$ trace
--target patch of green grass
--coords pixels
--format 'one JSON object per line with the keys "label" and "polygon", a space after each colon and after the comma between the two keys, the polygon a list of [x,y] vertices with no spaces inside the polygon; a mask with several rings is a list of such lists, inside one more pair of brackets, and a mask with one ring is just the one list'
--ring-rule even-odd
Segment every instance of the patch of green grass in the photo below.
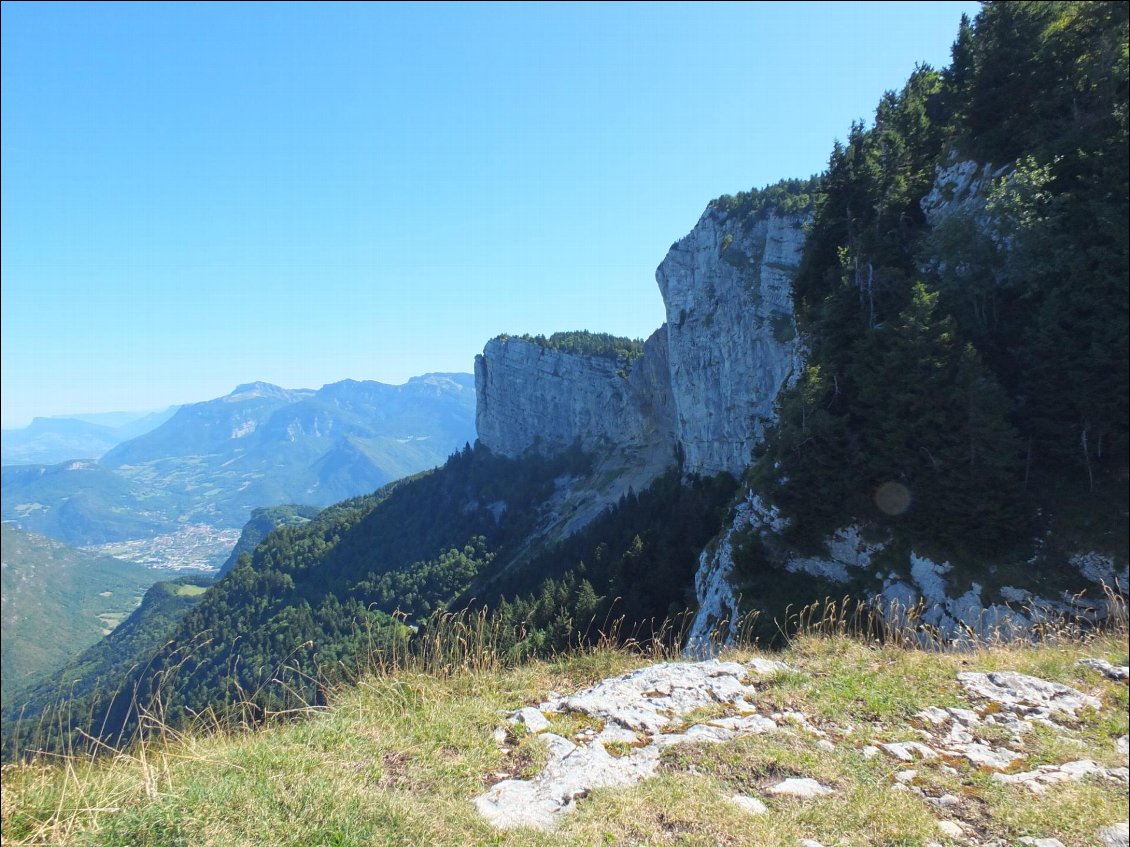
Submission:
{"label": "patch of green grass", "polygon": [[905,726],[913,714],[929,706],[949,706],[964,705],[955,677],[953,656],[905,650],[897,647],[871,645],[846,637],[813,638],[805,637],[794,642],[790,652],[797,671],[779,675],[767,684],[761,702],[776,709],[802,711],[818,722],[834,722],[841,725],[866,723],[876,727]]}
{"label": "patch of green grass", "polygon": [[[908,651],[835,637],[797,639],[780,658],[795,670],[760,678],[756,703],[761,712],[800,710],[835,743],[831,750],[800,726],[722,743],[680,745],[664,750],[658,776],[631,788],[594,789],[553,832],[495,831],[477,814],[471,799],[501,779],[534,777],[546,763],[544,741],[514,726],[501,745],[493,736],[509,711],[648,663],[645,657],[614,650],[589,651],[502,671],[465,671],[439,676],[404,671],[369,677],[333,693],[330,706],[268,728],[159,738],[121,755],[5,767],[3,777],[3,843],[167,847],[171,845],[493,845],[543,847],[588,844],[794,847],[803,837],[834,845],[923,845],[944,840],[936,825],[941,817],[961,821],[980,840],[1014,843],[1020,836],[1057,837],[1070,847],[1092,845],[1096,828],[1125,818],[1125,785],[1097,780],[1061,785],[1038,798],[1021,786],[1004,785],[969,765],[935,760],[907,765],[884,755],[864,757],[865,744],[919,738],[909,716],[928,706],[972,706],[955,680],[961,670],[1013,669],[1073,685],[1101,698],[1102,708],[1082,714],[1062,732],[1040,727],[1025,737],[1026,767],[1081,758],[1117,766],[1115,739],[1126,732],[1127,688],[1075,663],[1082,655],[1121,659],[1124,636],[1079,643],[948,653]],[[833,794],[807,801],[770,796],[767,787],[787,777],[811,777],[835,789]],[[918,772],[911,784],[933,798],[945,793],[958,798],[956,805],[939,810],[911,791],[893,789],[895,773],[911,766]],[[568,737],[603,726],[599,719],[573,715],[551,718],[551,730]],[[727,801],[736,793],[762,798],[770,812],[757,817]],[[730,713],[721,703],[688,715],[686,727]],[[629,755],[632,746],[612,744],[612,754]],[[1001,742],[991,727],[982,736]]]}
{"label": "patch of green grass", "polygon": [[600,718],[581,713],[564,713],[549,716],[549,732],[556,734],[568,739],[573,739],[586,734],[599,734],[604,727],[604,720]]}
{"label": "patch of green grass", "polygon": [[178,596],[198,596],[202,595],[208,590],[207,587],[203,586],[188,584],[183,584],[176,587],[175,594]]}
{"label": "patch of green grass", "polygon": [[991,833],[1013,841],[1025,836],[1057,838],[1069,847],[1089,847],[1097,843],[1096,832],[1103,827],[1127,819],[1127,797],[1125,784],[1088,779],[1077,783],[1060,783],[1037,798],[1022,786],[1008,786],[990,782],[980,787],[979,794],[985,804]]}

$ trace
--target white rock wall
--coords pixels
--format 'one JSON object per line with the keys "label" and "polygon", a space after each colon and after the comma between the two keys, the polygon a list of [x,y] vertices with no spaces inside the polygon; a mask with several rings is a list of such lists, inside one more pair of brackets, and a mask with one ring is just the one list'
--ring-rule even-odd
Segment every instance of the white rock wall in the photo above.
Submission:
{"label": "white rock wall", "polygon": [[683,448],[686,472],[705,474],[728,471],[738,476],[745,468],[768,420],[773,419],[775,396],[797,370],[800,352],[793,313],[791,277],[800,261],[804,240],[805,216],[769,216],[746,229],[740,219],[712,203],[689,234],[673,246],[656,272],[668,323],[647,341],[645,357],[634,365],[627,380],[618,375],[615,362],[578,356],[510,338],[493,339],[476,362],[478,439],[495,452],[515,456],[535,446],[544,450],[560,449],[577,440],[590,447],[661,445],[673,455],[676,441]]}
{"label": "white rock wall", "polygon": [[635,362],[626,376],[620,373],[621,365],[610,359],[589,357],[552,349],[521,339],[502,337],[491,340],[475,363],[477,402],[476,422],[479,440],[495,453],[515,457],[533,448],[545,452],[559,451],[578,441],[586,448],[645,448],[664,451],[674,460],[673,406],[667,381],[666,339],[658,330],[645,345],[645,355]]}
{"label": "white rock wall", "polygon": [[770,216],[745,231],[742,221],[712,203],[689,234],[674,245],[655,273],[666,307],[670,381],[676,414],[675,431],[684,451],[686,471],[704,474],[728,471],[738,476],[750,462],[752,450],[763,434],[765,422],[772,419],[777,394],[797,368],[800,351],[795,329],[791,281],[800,260],[804,242],[804,216]]}
{"label": "white rock wall", "polygon": [[980,223],[986,220],[985,208],[988,193],[993,181],[1009,172],[1011,166],[995,167],[990,163],[982,163],[962,159],[937,168],[934,185],[919,203],[930,225],[935,226],[955,213],[972,214]]}

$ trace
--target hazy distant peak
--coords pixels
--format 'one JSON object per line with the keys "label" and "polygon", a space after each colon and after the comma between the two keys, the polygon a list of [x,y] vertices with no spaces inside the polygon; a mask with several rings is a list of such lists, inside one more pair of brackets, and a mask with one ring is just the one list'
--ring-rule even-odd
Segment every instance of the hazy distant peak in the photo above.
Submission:
{"label": "hazy distant peak", "polygon": [[243,399],[253,397],[274,397],[285,398],[290,396],[293,392],[262,380],[238,385],[227,397],[233,399]]}
{"label": "hazy distant peak", "polygon": [[422,384],[458,390],[474,388],[474,376],[469,373],[428,373],[412,377],[407,381],[406,385]]}

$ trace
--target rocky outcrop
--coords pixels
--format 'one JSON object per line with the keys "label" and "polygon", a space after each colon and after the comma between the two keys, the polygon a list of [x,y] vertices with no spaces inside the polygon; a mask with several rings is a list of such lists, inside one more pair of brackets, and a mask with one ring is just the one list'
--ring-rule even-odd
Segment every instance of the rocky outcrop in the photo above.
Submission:
{"label": "rocky outcrop", "polygon": [[[781,663],[759,658],[746,663],[709,661],[692,664],[664,663],[612,678],[570,696],[552,699],[536,707],[521,708],[511,718],[511,724],[521,724],[528,733],[541,733],[550,759],[541,773],[531,780],[505,779],[474,799],[479,812],[497,828],[528,826],[551,829],[561,814],[569,812],[593,789],[630,785],[657,773],[662,749],[681,743],[728,740],[737,736],[777,730],[779,725],[790,725],[782,714],[776,720],[756,714],[756,680],[788,668]],[[569,739],[548,731],[552,721],[545,716],[583,715],[600,725]],[[722,704],[734,714],[683,728],[683,716]]]}
{"label": "rocky outcrop", "polygon": [[805,216],[780,216],[770,212],[750,225],[748,217],[727,213],[719,203],[709,206],[692,231],[673,246],[655,273],[666,307],[670,383],[675,406],[677,436],[685,455],[685,470],[706,475],[726,470],[738,476],[746,467],[767,423],[773,419],[776,396],[797,368],[800,350],[794,319],[791,280],[802,256]]}
{"label": "rocky outcrop", "polygon": [[[799,368],[801,350],[795,326],[791,280],[801,258],[807,214],[781,215],[770,207],[758,213],[717,200],[708,207],[692,231],[673,246],[655,274],[665,304],[667,323],[645,342],[644,355],[627,370],[615,359],[580,355],[505,335],[489,341],[475,363],[477,439],[494,453],[515,457],[533,449],[549,454],[576,444],[599,453],[620,455],[636,469],[632,480],[638,491],[680,456],[685,472],[705,475],[726,472],[739,476],[748,465],[767,424],[773,419],[777,395]],[[701,609],[692,637],[702,650],[708,650],[713,628],[727,620],[729,637],[735,633],[738,601],[728,583],[733,529],[702,558],[696,584]],[[614,500],[600,496],[577,514],[586,518]],[[571,518],[567,530],[576,531],[585,521]]]}
{"label": "rocky outcrop", "polygon": [[775,397],[797,366],[799,348],[794,321],[790,279],[799,262],[804,240],[804,216],[767,213],[758,221],[730,213],[717,203],[710,205],[692,232],[672,247],[656,274],[665,305],[668,322],[645,343],[645,353],[625,374],[616,360],[582,356],[503,335],[489,342],[476,361],[478,439],[494,452],[515,457],[531,449],[557,451],[577,442],[588,448],[647,447],[674,457],[677,444],[682,450],[685,471],[704,475],[727,471],[737,475],[748,465],[754,447],[772,416]]}
{"label": "rocky outcrop", "polygon": [[674,460],[673,408],[667,374],[666,337],[658,330],[645,344],[643,357],[635,361],[626,373],[616,359],[586,356],[550,348],[532,341],[502,336],[490,341],[475,362],[477,402],[476,421],[479,440],[495,453],[514,457],[533,449],[549,453],[559,451],[577,443],[588,449],[630,448],[645,447],[663,451]]}
{"label": "rocky outcrop", "polygon": [[712,655],[718,643],[733,643],[737,638],[740,621],[739,598],[732,584],[734,546],[746,531],[768,519],[769,512],[759,498],[750,493],[745,500],[737,505],[729,527],[724,531],[715,544],[710,545],[701,553],[695,579],[695,589],[698,608],[686,641],[685,651],[687,655],[702,657]]}
{"label": "rocky outcrop", "polygon": [[[490,342],[476,363],[478,437],[490,450],[515,457],[531,449],[553,452],[575,443],[607,454],[619,451],[621,466],[638,468],[632,481],[638,491],[679,455],[684,472],[707,475],[725,471],[739,477],[747,468],[767,425],[774,421],[777,396],[801,370],[804,352],[796,332],[792,286],[805,243],[806,214],[788,215],[725,198],[710,204],[690,233],[672,246],[655,274],[666,310],[666,323],[645,345],[645,355],[626,372],[615,360],[582,356],[503,336]],[[738,595],[732,584],[734,545],[745,532],[764,537],[781,570],[845,585],[845,591],[895,612],[896,620],[920,625],[945,638],[1018,637],[1047,620],[1101,618],[1106,614],[1101,600],[1088,610],[1067,594],[1049,598],[1007,585],[974,582],[958,591],[946,580],[952,565],[909,552],[887,557],[883,573],[874,573],[885,540],[864,537],[860,525],[845,526],[825,540],[826,555],[800,556],[771,541],[780,533],[779,518],[751,493],[700,557],[695,586],[699,607],[687,647],[693,654],[709,654],[713,642],[733,640],[739,625]],[[1011,168],[952,158],[937,170],[934,186],[920,202],[928,222],[936,227],[958,217],[996,239],[989,191]],[[1070,560],[1088,580],[1109,585],[1126,583],[1126,569],[1108,557],[1084,553]],[[612,499],[595,497],[567,526],[573,532]]]}
{"label": "rocky outcrop", "polygon": [[991,184],[1010,170],[1011,166],[995,167],[990,163],[979,163],[974,160],[955,160],[937,168],[934,183],[931,189],[919,202],[929,224],[935,226],[957,213],[972,215],[977,224],[984,225],[987,221],[986,205]]}
{"label": "rocky outcrop", "polygon": [[[1061,783],[1088,780],[1124,789],[1130,777],[1126,761],[1126,735],[1119,737],[1117,756],[1081,740],[1073,729],[1082,711],[1112,712],[1101,698],[1064,684],[1012,671],[959,672],[955,679],[968,703],[957,706],[929,706],[913,714],[905,727],[875,721],[862,728],[827,714],[811,717],[799,711],[775,711],[764,693],[780,675],[803,676],[802,671],[762,657],[743,662],[717,661],[657,664],[604,680],[587,689],[515,711],[493,735],[505,756],[528,735],[536,735],[547,751],[547,764],[533,779],[512,778],[508,773],[474,800],[479,813],[497,828],[530,827],[550,830],[596,788],[626,787],[655,775],[663,765],[663,750],[680,744],[725,743],[744,736],[774,733],[790,737],[794,745],[810,747],[803,761],[813,762],[823,756],[861,756],[871,777],[888,780],[891,791],[911,792],[944,817],[936,821],[940,831],[951,838],[986,847],[1004,843],[993,837],[982,837],[978,826],[985,821],[985,803],[978,798],[947,793],[940,778],[987,772],[994,783],[1020,786],[1038,797]],[[741,785],[762,795],[730,794],[725,799],[751,815],[763,815],[797,802],[819,804],[844,789],[785,768]],[[1077,747],[1100,757],[1047,763],[1037,738],[1056,735],[1065,751]],[[1104,845],[1107,829],[1116,840],[1126,824],[1116,823],[1099,832]],[[1079,664],[1105,671],[1106,661],[1084,658]],[[1021,839],[1037,847],[1051,847],[1050,839]]]}

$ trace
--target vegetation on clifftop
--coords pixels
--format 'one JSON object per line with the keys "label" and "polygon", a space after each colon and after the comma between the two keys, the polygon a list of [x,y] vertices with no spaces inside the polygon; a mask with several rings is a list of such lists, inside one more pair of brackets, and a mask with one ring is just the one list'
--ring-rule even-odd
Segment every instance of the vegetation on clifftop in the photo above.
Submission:
{"label": "vegetation on clifftop", "polygon": [[577,355],[609,359],[618,363],[625,369],[644,354],[644,343],[642,339],[634,339],[603,333],[581,330],[557,332],[549,336],[524,334],[516,337],[521,340],[547,348]]}
{"label": "vegetation on clifftop", "polygon": [[[814,547],[833,530],[858,521],[867,534],[973,569],[1017,562],[1039,578],[1043,564],[1030,559],[1032,539],[1040,528],[1044,555],[1061,572],[1070,553],[1091,548],[1125,557],[1127,496],[1127,8],[1125,3],[989,3],[975,21],[962,22],[949,69],[917,68],[902,90],[883,95],[872,127],[855,124],[817,183],[800,181],[715,202],[746,220],[778,202],[815,203],[811,230],[793,293],[808,367],[780,398],[779,417],[746,481],[791,519],[790,551]],[[598,640],[605,633],[645,632],[686,605],[697,555],[724,524],[735,481],[661,478],[647,491],[633,492],[571,539],[537,539],[536,529],[560,518],[561,493],[573,486],[602,490],[598,464],[575,449],[553,458],[506,459],[469,446],[438,469],[329,508],[308,521],[273,531],[183,617],[167,643],[143,658],[129,677],[43,720],[58,747],[121,741],[159,712],[164,727],[231,712],[257,722],[291,709],[325,705],[339,683],[363,673],[370,659],[424,648],[445,610],[487,607],[506,663]],[[990,191],[985,216],[931,229],[920,204],[942,165],[988,157],[1009,167]],[[631,364],[643,342],[578,331],[524,339],[544,347]],[[19,747],[8,713],[4,723],[6,753]],[[1056,120],[1042,121],[1043,99],[1058,106]],[[994,105],[998,85],[1009,91],[1009,103]],[[38,719],[50,703],[41,701],[31,710]],[[783,606],[817,598],[782,597]]]}

